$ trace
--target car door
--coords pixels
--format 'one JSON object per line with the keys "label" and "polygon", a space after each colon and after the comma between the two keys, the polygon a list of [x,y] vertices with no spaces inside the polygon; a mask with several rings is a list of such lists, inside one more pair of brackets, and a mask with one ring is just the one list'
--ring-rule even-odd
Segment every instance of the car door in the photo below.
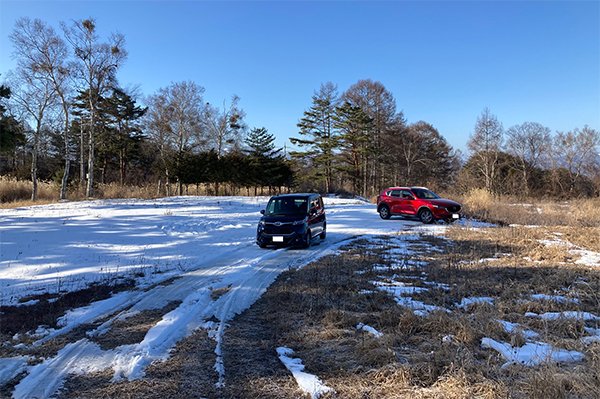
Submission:
{"label": "car door", "polygon": [[406,190],[400,190],[400,198],[399,202],[400,212],[404,214],[414,215],[416,211],[414,206],[415,204],[414,197],[410,191]]}
{"label": "car door", "polygon": [[324,212],[322,204],[322,201],[319,196],[315,196],[310,198],[309,208],[308,223],[311,233],[313,237],[317,235],[322,233],[323,229],[324,221]]}
{"label": "car door", "polygon": [[395,214],[402,213],[401,206],[402,201],[401,196],[401,190],[392,190],[388,192],[390,210],[392,214]]}

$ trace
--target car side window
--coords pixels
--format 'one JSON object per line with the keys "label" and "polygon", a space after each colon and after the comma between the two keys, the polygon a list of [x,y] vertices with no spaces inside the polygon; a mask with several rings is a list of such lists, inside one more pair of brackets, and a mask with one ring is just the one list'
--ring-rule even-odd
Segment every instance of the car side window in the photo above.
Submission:
{"label": "car side window", "polygon": [[401,193],[401,197],[405,199],[412,199],[414,198],[412,194],[408,191],[406,190],[402,190]]}
{"label": "car side window", "polygon": [[389,195],[393,197],[401,197],[401,191],[399,190],[392,190]]}
{"label": "car side window", "polygon": [[310,211],[312,212],[316,212],[320,209],[319,204],[318,198],[315,198],[311,200],[310,205]]}

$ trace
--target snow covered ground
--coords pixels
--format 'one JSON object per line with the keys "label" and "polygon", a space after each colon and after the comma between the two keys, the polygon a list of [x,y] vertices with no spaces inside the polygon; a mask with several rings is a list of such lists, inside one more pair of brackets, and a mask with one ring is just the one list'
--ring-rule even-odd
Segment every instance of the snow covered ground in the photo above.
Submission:
{"label": "snow covered ground", "polygon": [[[227,321],[253,304],[281,272],[291,267],[299,267],[332,252],[355,237],[392,234],[413,229],[433,235],[443,231],[443,225],[425,226],[419,222],[400,219],[382,220],[378,216],[374,205],[358,200],[326,198],[328,239],[306,250],[284,249],[260,249],[254,242],[256,225],[268,197],[174,197],[154,200],[111,200],[65,203],[0,211],[0,305],[12,305],[29,296],[78,290],[96,282],[114,281],[120,278],[133,278],[137,283],[135,289],[69,312],[62,317],[57,329],[41,330],[40,339],[32,345],[39,345],[82,324],[108,318],[100,327],[87,333],[89,337],[105,333],[115,320],[123,320],[144,310],[159,309],[176,300],[182,303],[150,329],[142,342],[105,350],[87,338],[68,344],[55,356],[25,370],[27,374],[15,388],[14,397],[47,397],[59,390],[67,374],[81,374],[112,367],[115,381],[122,378],[133,379],[143,376],[145,367],[155,360],[166,359],[175,344],[199,328],[206,328],[216,342],[216,369],[220,377],[217,384],[222,384],[226,368],[222,361],[221,346]],[[0,359],[0,373],[6,379],[24,370],[23,359]],[[172,277],[180,277],[169,285],[152,285]],[[215,299],[210,294],[215,290],[223,290],[224,294]]]}
{"label": "snow covered ground", "polygon": [[[137,278],[139,283],[151,284],[191,270],[202,269],[214,263],[245,258],[250,259],[269,255],[254,244],[256,225],[268,197],[173,197],[154,200],[110,200],[66,203],[15,209],[0,210],[0,305],[16,304],[20,298],[41,293],[78,290],[94,282],[108,281],[120,276]],[[328,220],[328,238],[326,246],[357,235],[394,233],[421,224],[414,221],[398,220],[384,221],[378,217],[373,205],[357,200],[325,198]],[[306,253],[294,251],[296,257],[301,257]]]}

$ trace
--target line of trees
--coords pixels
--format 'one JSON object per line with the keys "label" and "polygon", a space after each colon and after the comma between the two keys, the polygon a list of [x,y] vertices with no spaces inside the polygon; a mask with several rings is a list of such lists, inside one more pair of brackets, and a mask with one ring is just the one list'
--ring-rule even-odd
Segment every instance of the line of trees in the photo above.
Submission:
{"label": "line of trees", "polygon": [[122,185],[157,184],[157,192],[164,195],[185,194],[189,185],[201,185],[214,194],[225,193],[223,186],[256,194],[290,189],[329,192],[345,191],[370,197],[389,185],[424,185],[437,189],[459,189],[484,188],[493,193],[526,196],[587,196],[600,194],[600,133],[588,127],[552,134],[549,128],[534,122],[525,122],[505,130],[496,116],[486,107],[478,118],[468,143],[468,158],[453,148],[433,125],[425,121],[408,123],[393,95],[380,81],[360,80],[339,94],[336,84],[325,82],[314,92],[309,106],[299,118],[297,133],[290,140],[295,149],[288,154],[276,147],[274,136],[264,128],[249,129],[237,95],[217,106],[206,101],[204,88],[192,81],[175,82],[142,99],[138,90],[125,88],[117,81],[117,72],[127,58],[125,38],[117,32],[105,38],[99,37],[94,19],[80,20],[61,25],[60,33],[39,19],[22,18],[17,22],[11,35],[17,67],[6,76],[0,88],[0,175],[10,175],[32,181],[32,199],[36,200],[38,179],[55,180],[60,186],[60,198],[65,199],[71,187],[93,198],[96,184],[116,182]]}
{"label": "line of trees", "polygon": [[553,135],[549,128],[535,122],[526,122],[504,129],[502,124],[492,112],[486,107],[478,118],[468,144],[471,155],[463,166],[458,180],[463,187],[481,187],[493,193],[525,196],[546,196],[570,198],[574,197],[600,195],[600,132],[587,126],[566,132],[557,132]]}
{"label": "line of trees", "polygon": [[300,184],[309,185],[315,181],[321,182],[320,189],[326,191],[347,190],[367,196],[375,194],[384,187],[397,184],[416,185],[427,185],[438,188],[447,188],[460,168],[459,155],[432,125],[423,121],[407,124],[402,111],[397,111],[395,99],[382,83],[370,80],[359,80],[339,96],[335,83],[326,82],[312,96],[312,104],[304,113],[298,124],[299,136],[289,139],[302,150],[291,152],[293,159],[301,161],[304,179]]}
{"label": "line of trees", "polygon": [[505,130],[498,118],[486,107],[477,120],[468,142],[468,159],[452,148],[434,126],[424,121],[408,124],[402,112],[397,111],[395,99],[382,83],[369,80],[359,80],[339,96],[336,86],[330,82],[324,83],[313,95],[311,105],[304,113],[298,124],[299,136],[289,139],[302,149],[290,154],[300,162],[303,178],[298,184],[314,188],[317,180],[317,188],[325,191],[348,190],[367,196],[376,195],[382,188],[392,185],[424,185],[437,189],[453,189],[463,192],[473,188],[483,188],[494,194],[505,194],[523,197],[532,196],[571,197],[600,195],[600,132],[587,126],[567,132],[551,133],[550,129],[536,122],[525,122]]}
{"label": "line of trees", "polygon": [[166,195],[183,194],[187,185],[210,185],[217,195],[223,184],[246,189],[277,191],[293,184],[293,170],[289,162],[274,145],[274,137],[264,128],[249,130],[244,121],[245,114],[236,95],[218,107],[204,100],[204,88],[193,82],[175,82],[142,100],[148,105],[140,107],[138,90],[122,88],[117,79],[117,72],[127,58],[124,37],[117,32],[104,39],[98,35],[95,21],[91,18],[61,25],[60,34],[42,20],[23,18],[18,20],[11,35],[17,67],[9,73],[0,89],[0,174],[30,179],[32,183],[32,200],[37,199],[37,179],[52,179],[60,183],[60,199],[66,199],[69,187],[76,186],[87,197],[93,197],[97,183],[144,184],[158,181],[158,192]]}

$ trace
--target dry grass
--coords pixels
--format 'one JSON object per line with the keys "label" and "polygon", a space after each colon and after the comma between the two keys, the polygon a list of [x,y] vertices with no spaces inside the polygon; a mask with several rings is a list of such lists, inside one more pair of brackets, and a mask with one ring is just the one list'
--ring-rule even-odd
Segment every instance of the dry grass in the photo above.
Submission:
{"label": "dry grass", "polygon": [[578,199],[560,202],[550,200],[530,199],[524,202],[509,198],[497,197],[482,189],[475,189],[462,196],[453,196],[464,205],[464,212],[471,216],[479,219],[508,224],[547,226],[600,227],[600,198]]}
{"label": "dry grass", "polygon": [[[58,202],[60,185],[52,182],[38,182],[38,198],[35,202],[30,200],[32,187],[30,181],[22,180],[0,176],[0,208],[12,208]],[[110,183],[106,184],[96,184],[94,198],[98,199],[129,198],[150,199],[167,196],[163,186],[160,192],[155,184],[137,185],[121,185],[117,183]],[[188,185],[183,187],[183,195],[214,195],[214,189],[212,185],[203,184],[201,185]],[[254,191],[222,184],[219,195],[253,195]],[[67,199],[73,201],[85,200],[85,189],[74,185],[68,189]],[[177,184],[171,184],[171,195],[178,195]]]}
{"label": "dry grass", "polygon": [[214,352],[214,341],[208,337],[206,332],[200,330],[177,344],[168,360],[154,363],[148,367],[144,378],[132,381],[111,382],[112,374],[109,370],[89,375],[73,376],[67,380],[60,396],[62,398],[154,398],[158,399],[177,398],[187,398],[218,397],[214,382],[218,378],[213,367],[215,359]]}
{"label": "dry grass", "polygon": [[[389,262],[385,243],[374,249],[365,242],[358,242],[340,255],[325,258],[300,270],[285,272],[255,305],[235,320],[228,331],[224,349],[227,381],[224,397],[299,397],[295,386],[281,375],[286,372],[277,361],[276,346],[290,346],[306,365],[306,371],[317,375],[336,391],[335,398],[595,398],[600,392],[599,345],[585,346],[578,341],[583,334],[583,322],[570,320],[546,321],[525,317],[523,313],[574,310],[599,313],[600,272],[574,265],[572,260],[548,253],[538,256],[544,260],[534,262],[521,259],[535,251],[554,251],[537,243],[551,231],[519,227],[474,230],[456,227],[449,234],[451,241],[425,236],[410,244],[414,248],[423,248],[427,243],[444,250],[421,252],[421,258],[428,258],[427,280],[450,285],[449,291],[429,287],[429,291],[411,295],[414,299],[452,309],[452,313],[432,312],[428,317],[419,317],[399,306],[385,292],[373,291],[372,280],[386,278],[426,287],[417,268],[373,272],[372,264]],[[540,334],[540,340],[562,348],[584,352],[586,360],[576,364],[499,368],[504,362],[495,351],[480,348],[481,338],[488,337],[520,346],[526,342],[522,334],[509,334],[503,330],[497,318],[517,323]],[[580,300],[577,304],[530,300],[529,295],[534,293],[555,294],[567,288],[565,295]],[[490,296],[495,298],[494,305],[482,304],[463,310],[456,309],[454,303],[471,296]],[[384,333],[384,338],[377,339],[355,328],[360,321]],[[251,391],[244,390],[249,381],[253,381]],[[240,361],[239,354],[243,347],[245,360]],[[565,260],[567,264],[558,264],[557,259]],[[269,367],[258,366],[264,360]],[[361,294],[364,289],[372,293]]]}
{"label": "dry grass", "polygon": [[[23,206],[31,203],[31,197],[32,187],[31,182],[14,179],[0,176],[0,206],[5,207],[7,203],[14,203],[14,206]],[[38,200],[34,204],[54,202],[58,197],[58,186],[51,182],[38,181]]]}

